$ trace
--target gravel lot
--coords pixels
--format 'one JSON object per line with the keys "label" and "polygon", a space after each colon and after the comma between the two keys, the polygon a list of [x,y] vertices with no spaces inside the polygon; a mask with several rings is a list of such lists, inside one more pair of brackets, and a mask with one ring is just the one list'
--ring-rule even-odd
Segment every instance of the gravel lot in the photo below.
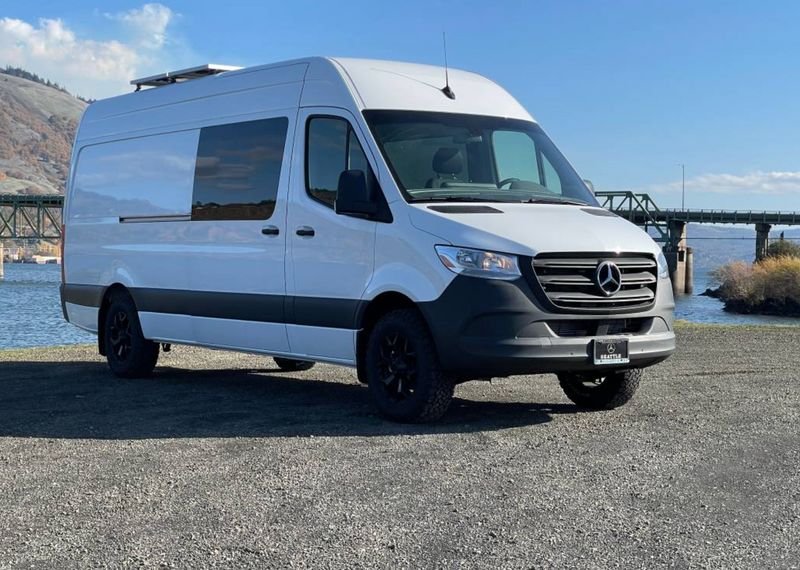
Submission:
{"label": "gravel lot", "polygon": [[580,413],[564,398],[553,376],[524,377],[459,386],[452,410],[438,425],[392,425],[373,415],[366,392],[349,369],[318,365],[307,373],[279,373],[269,358],[179,347],[163,357],[154,379],[131,381],[113,380],[91,346],[0,352],[0,567],[173,566],[348,567],[800,568],[800,329],[680,327],[678,355],[651,370],[632,404],[612,412]]}

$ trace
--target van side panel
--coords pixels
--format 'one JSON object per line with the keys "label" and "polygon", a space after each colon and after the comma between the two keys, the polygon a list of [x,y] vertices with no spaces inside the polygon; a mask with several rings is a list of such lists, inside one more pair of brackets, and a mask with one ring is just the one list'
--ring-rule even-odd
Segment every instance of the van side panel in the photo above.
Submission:
{"label": "van side panel", "polygon": [[[66,284],[88,285],[100,290],[116,282],[128,287],[136,297],[142,290],[190,291],[194,289],[257,293],[271,267],[280,268],[269,275],[276,293],[283,294],[283,248],[284,226],[288,160],[282,174],[277,208],[269,221],[190,222],[198,140],[201,128],[278,116],[294,119],[308,62],[292,62],[285,64],[241,71],[94,102],[83,115],[75,147],[66,207],[67,236],[65,256]],[[265,350],[266,345],[253,346],[253,340],[272,338],[282,351],[287,345],[284,323],[226,321],[225,326],[215,326],[211,319],[192,316],[191,306],[176,312],[139,311],[144,335],[153,339],[224,346]],[[98,300],[68,298],[65,307],[69,321],[90,330],[97,330]],[[261,235],[261,227],[267,223],[281,226],[280,241]],[[267,248],[275,254],[256,260]]]}
{"label": "van side panel", "polygon": [[186,247],[181,243],[186,221],[147,223],[148,217],[189,215],[198,134],[196,130],[112,142],[85,147],[80,150],[75,173],[68,219],[67,282],[107,286],[114,283],[139,287],[181,288],[189,285],[185,260]]}

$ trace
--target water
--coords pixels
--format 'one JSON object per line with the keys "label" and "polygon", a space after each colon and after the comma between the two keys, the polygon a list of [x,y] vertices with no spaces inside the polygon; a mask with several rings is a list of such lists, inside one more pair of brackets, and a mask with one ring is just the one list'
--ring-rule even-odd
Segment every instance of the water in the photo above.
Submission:
{"label": "water", "polygon": [[[5,280],[0,280],[0,349],[7,348],[46,346],[96,342],[95,337],[65,322],[62,315],[59,296],[60,268],[56,265],[5,264]],[[768,316],[739,315],[724,312],[720,300],[694,295],[676,298],[676,318],[701,323],[768,325],[773,324],[800,326],[800,319]],[[699,294],[711,285],[707,272],[698,272],[695,276],[695,289]]]}
{"label": "water", "polygon": [[707,289],[716,287],[709,277],[708,272],[696,271],[694,277],[695,294],[690,296],[684,295],[676,297],[675,318],[698,323],[721,324],[756,325],[773,325],[800,326],[800,318],[795,318],[761,315],[745,315],[723,311],[723,304],[720,300],[710,297],[698,295]]}
{"label": "water", "polygon": [[7,262],[4,266],[5,278],[0,280],[0,349],[7,348],[46,346],[95,342],[95,337],[67,323],[63,317],[59,298],[60,265],[11,264]]}

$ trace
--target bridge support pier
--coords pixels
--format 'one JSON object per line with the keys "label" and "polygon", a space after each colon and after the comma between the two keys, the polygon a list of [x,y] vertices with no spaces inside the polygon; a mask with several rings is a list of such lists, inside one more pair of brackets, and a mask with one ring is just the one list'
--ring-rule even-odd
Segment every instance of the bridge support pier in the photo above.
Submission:
{"label": "bridge support pier", "polygon": [[0,242],[0,279],[4,279],[4,248],[2,242]]}
{"label": "bridge support pier", "polygon": [[668,227],[670,240],[665,252],[668,261],[673,290],[674,295],[692,294],[693,290],[693,252],[686,244],[686,222],[674,220],[670,220]]}
{"label": "bridge support pier", "polygon": [[693,294],[694,289],[693,284],[693,250],[691,247],[687,247],[685,251],[686,252],[685,259],[685,285],[684,290],[685,294],[689,295]]}
{"label": "bridge support pier", "polygon": [[766,258],[767,256],[769,244],[769,234],[772,228],[771,224],[762,223],[758,223],[755,225],[756,233],[756,243],[755,260],[760,261]]}

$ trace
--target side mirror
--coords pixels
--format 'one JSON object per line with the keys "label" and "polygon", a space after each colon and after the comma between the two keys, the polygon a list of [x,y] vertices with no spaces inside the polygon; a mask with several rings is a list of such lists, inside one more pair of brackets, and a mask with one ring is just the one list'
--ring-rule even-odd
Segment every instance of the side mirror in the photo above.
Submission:
{"label": "side mirror", "polygon": [[592,194],[593,195],[595,195],[595,189],[593,184],[591,180],[585,179],[583,179],[584,184],[585,184]]}
{"label": "side mirror", "polygon": [[374,199],[372,190],[374,184],[369,183],[366,174],[361,170],[346,170],[341,173],[338,181],[337,192],[334,208],[337,214],[371,218],[378,214],[378,205]]}

